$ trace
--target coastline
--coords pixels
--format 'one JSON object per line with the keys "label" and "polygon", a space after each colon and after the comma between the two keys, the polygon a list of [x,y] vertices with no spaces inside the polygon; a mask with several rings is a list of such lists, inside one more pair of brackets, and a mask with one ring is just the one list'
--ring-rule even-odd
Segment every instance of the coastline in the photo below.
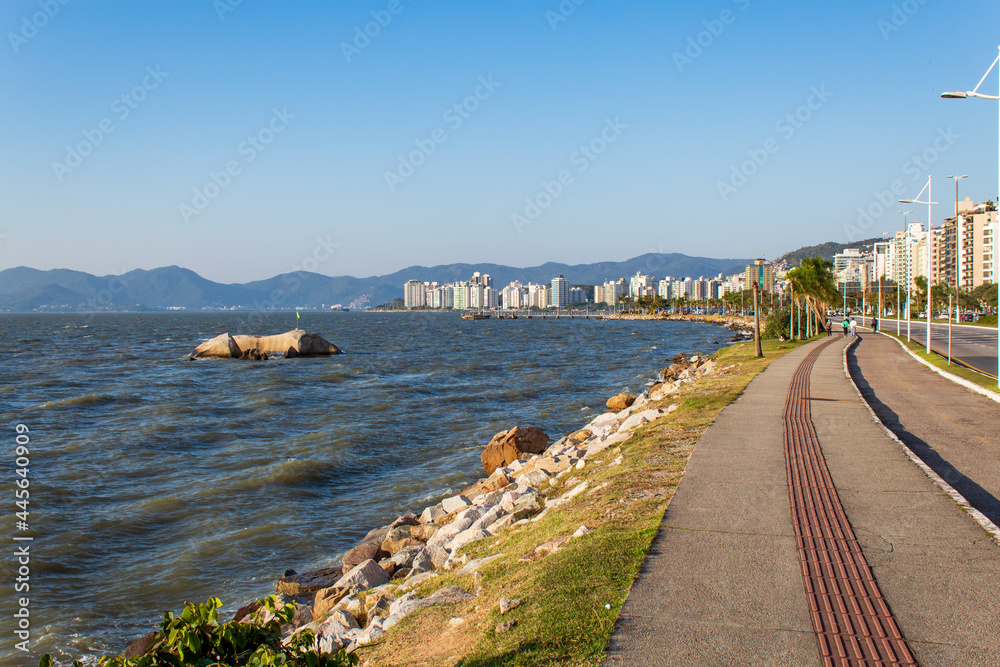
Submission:
{"label": "coastline", "polygon": [[[282,603],[296,606],[295,620],[285,628],[286,635],[305,627],[317,633],[320,648],[335,650],[341,646],[355,651],[365,665],[413,664],[415,645],[433,654],[426,636],[447,636],[452,655],[426,656],[425,664],[455,664],[454,657],[491,654],[506,645],[528,641],[539,632],[547,633],[545,619],[558,619],[600,590],[608,602],[588,606],[590,632],[596,632],[584,655],[576,654],[563,664],[591,664],[602,655],[617,613],[700,433],[771,359],[749,362],[747,345],[737,343],[684,367],[667,367],[635,402],[619,411],[603,413],[576,431],[555,441],[540,454],[522,457],[421,513],[401,516],[390,525],[374,530],[345,556],[345,568],[290,574],[274,584]],[[595,567],[601,570],[562,583],[573,587],[589,581],[588,589],[560,599],[558,586],[537,587],[537,580]],[[253,602],[237,612],[236,619],[267,621]],[[771,352],[796,346],[771,342]]]}

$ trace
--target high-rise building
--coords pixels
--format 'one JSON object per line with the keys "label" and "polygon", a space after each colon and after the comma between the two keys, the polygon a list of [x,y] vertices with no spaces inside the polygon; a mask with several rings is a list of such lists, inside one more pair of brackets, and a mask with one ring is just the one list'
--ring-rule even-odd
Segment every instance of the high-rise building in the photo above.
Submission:
{"label": "high-rise building", "polygon": [[662,279],[658,282],[657,292],[658,296],[668,301],[671,297],[671,282],[669,277]]}
{"label": "high-rise building", "polygon": [[454,293],[453,308],[456,310],[465,310],[471,307],[471,291],[469,283],[465,282],[461,282],[454,285]]}
{"label": "high-rise building", "polygon": [[993,227],[997,219],[996,206],[990,203],[973,206],[970,199],[966,198],[959,206],[958,222],[955,215],[944,220],[941,229],[941,243],[935,258],[938,266],[935,272],[935,282],[942,282],[949,286],[970,290],[985,283],[994,283]]}
{"label": "high-rise building", "polygon": [[774,277],[773,264],[769,261],[762,259],[756,259],[753,264],[746,266],[746,286],[752,286],[755,282],[766,292],[770,292],[774,291]]}
{"label": "high-rise building", "polygon": [[610,306],[617,306],[619,297],[625,294],[626,290],[626,284],[624,278],[619,278],[618,281],[606,281],[603,286],[603,294],[604,298],[603,302]]}
{"label": "high-rise building", "polygon": [[638,297],[651,295],[655,293],[655,283],[653,278],[645,275],[638,271],[630,280],[629,285],[629,296],[634,299]]}
{"label": "high-rise building", "polygon": [[425,285],[421,281],[415,280],[409,280],[404,285],[404,306],[407,308],[419,308],[425,306]]}
{"label": "high-rise building", "polygon": [[552,307],[563,308],[569,304],[569,285],[565,278],[561,275],[551,280],[551,303]]}

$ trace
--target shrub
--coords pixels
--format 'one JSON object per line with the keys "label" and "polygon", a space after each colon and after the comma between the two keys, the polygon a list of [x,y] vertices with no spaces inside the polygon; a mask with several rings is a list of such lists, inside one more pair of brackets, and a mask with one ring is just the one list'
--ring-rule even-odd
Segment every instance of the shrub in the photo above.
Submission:
{"label": "shrub", "polygon": [[[288,645],[282,645],[281,625],[290,622],[294,614],[294,605],[285,605],[280,609],[276,608],[277,598],[272,595],[264,601],[264,607],[275,615],[268,623],[260,625],[231,621],[221,625],[218,620],[218,610],[222,604],[218,598],[211,598],[202,605],[187,603],[180,617],[176,617],[170,612],[165,613],[157,638],[158,644],[147,654],[130,658],[119,656],[101,658],[98,664],[107,667],[182,667],[190,665],[207,665],[223,667],[344,667],[356,664],[357,657],[342,650],[335,654],[325,654],[310,648],[316,644],[314,632],[307,630],[298,633]],[[50,655],[46,654],[40,660],[39,667],[51,667],[53,663]],[[83,667],[83,663],[74,660],[73,667]]]}

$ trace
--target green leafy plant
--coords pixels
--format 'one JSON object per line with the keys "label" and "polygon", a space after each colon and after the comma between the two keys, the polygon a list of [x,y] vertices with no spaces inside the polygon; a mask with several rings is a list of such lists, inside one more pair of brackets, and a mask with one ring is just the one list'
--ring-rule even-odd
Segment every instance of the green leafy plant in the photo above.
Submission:
{"label": "green leafy plant", "polygon": [[[263,608],[272,613],[272,619],[261,625],[232,621],[220,625],[218,614],[222,602],[214,597],[199,605],[187,603],[180,617],[166,611],[152,649],[144,655],[130,658],[120,656],[100,658],[99,666],[110,667],[346,667],[357,663],[357,656],[341,650],[334,654],[317,651],[315,634],[309,630],[299,632],[283,646],[281,626],[290,622],[294,615],[294,607],[288,604],[277,609],[277,598],[273,595],[263,601]],[[51,655],[47,654],[40,659],[39,667],[53,667]],[[74,661],[74,667],[84,667],[80,661]]]}

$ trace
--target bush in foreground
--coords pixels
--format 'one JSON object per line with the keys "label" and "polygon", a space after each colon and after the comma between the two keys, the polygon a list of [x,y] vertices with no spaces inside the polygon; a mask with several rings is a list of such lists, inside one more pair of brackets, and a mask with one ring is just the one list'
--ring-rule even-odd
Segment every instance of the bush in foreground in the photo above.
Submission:
{"label": "bush in foreground", "polygon": [[[309,647],[315,646],[315,634],[307,629],[299,633],[286,645],[282,644],[281,624],[290,622],[295,611],[291,604],[276,610],[276,596],[271,596],[264,601],[264,607],[275,615],[267,624],[259,625],[232,621],[220,625],[218,618],[218,610],[222,604],[218,598],[211,598],[200,606],[188,602],[179,618],[169,612],[165,613],[155,647],[147,654],[130,658],[119,656],[101,659],[98,664],[107,667],[185,667],[189,666],[224,667],[345,667],[356,664],[357,657],[342,650],[335,654],[325,654]],[[47,653],[39,663],[40,667],[51,667],[54,663]],[[84,667],[80,661],[74,661],[74,667]]]}

